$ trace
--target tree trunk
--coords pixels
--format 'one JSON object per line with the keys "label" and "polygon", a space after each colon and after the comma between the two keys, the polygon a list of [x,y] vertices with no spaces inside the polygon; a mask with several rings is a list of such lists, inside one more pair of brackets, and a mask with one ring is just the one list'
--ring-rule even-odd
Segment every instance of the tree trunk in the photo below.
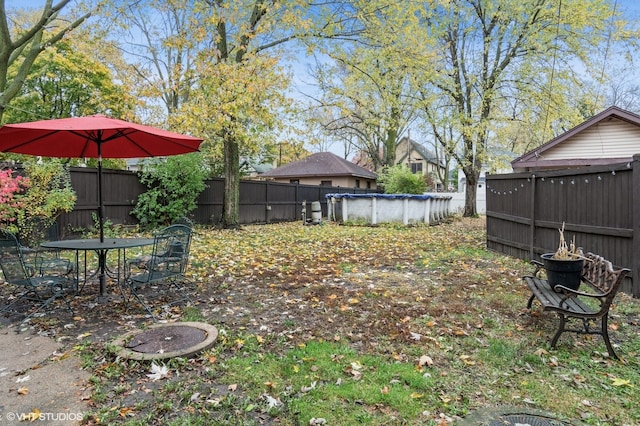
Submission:
{"label": "tree trunk", "polygon": [[466,177],[465,200],[465,205],[463,215],[465,217],[478,217],[476,201],[477,192],[477,188],[479,177],[476,173],[472,172],[470,173],[465,173]]}
{"label": "tree trunk", "polygon": [[385,151],[384,166],[388,166],[390,167],[395,165],[395,150],[397,138],[397,133],[398,135],[397,129],[393,128],[392,130],[391,128],[387,130],[387,137],[385,143]]}
{"label": "tree trunk", "polygon": [[224,154],[225,176],[223,203],[222,227],[226,229],[239,229],[239,181],[240,177],[239,168],[239,148],[238,144],[233,137],[228,134],[224,138]]}

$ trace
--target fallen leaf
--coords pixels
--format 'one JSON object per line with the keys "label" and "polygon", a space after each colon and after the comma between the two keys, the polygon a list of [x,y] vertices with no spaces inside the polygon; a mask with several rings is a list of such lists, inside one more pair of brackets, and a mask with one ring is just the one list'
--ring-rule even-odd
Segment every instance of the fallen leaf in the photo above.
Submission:
{"label": "fallen leaf", "polygon": [[412,332],[408,332],[410,333],[410,337],[411,339],[416,341],[420,341],[420,340],[422,336],[421,334]]}
{"label": "fallen leaf", "polygon": [[29,392],[28,388],[24,387],[20,387],[17,391],[18,394],[21,395],[27,395]]}
{"label": "fallen leaf", "polygon": [[311,382],[310,386],[305,386],[301,387],[301,391],[302,393],[306,393],[314,389],[315,389],[317,383],[318,382],[315,381]]}
{"label": "fallen leaf", "polygon": [[419,366],[422,367],[426,365],[426,366],[430,367],[433,365],[433,361],[432,358],[426,355],[424,355],[420,357],[419,362]]}
{"label": "fallen leaf", "polygon": [[35,408],[25,416],[20,419],[23,420],[33,422],[39,420],[41,412],[38,408]]}
{"label": "fallen leaf", "polygon": [[20,378],[16,379],[16,383],[22,383],[30,380],[30,376],[28,374],[27,376]]}
{"label": "fallen leaf", "polygon": [[471,360],[471,356],[467,355],[461,355],[459,358],[467,365],[475,365],[476,363],[475,361]]}
{"label": "fallen leaf", "polygon": [[282,403],[280,400],[273,397],[267,394],[263,395],[263,396],[266,400],[268,405],[268,409],[279,407]]}
{"label": "fallen leaf", "polygon": [[159,380],[168,375],[168,369],[166,366],[153,363],[150,370],[151,374],[147,374],[147,377],[154,381]]}
{"label": "fallen leaf", "polygon": [[612,385],[615,386],[626,386],[633,387],[633,385],[630,380],[623,379],[617,378],[612,378]]}
{"label": "fallen leaf", "polygon": [[121,417],[134,416],[134,412],[133,408],[129,407],[122,407],[119,411],[119,416]]}
{"label": "fallen leaf", "polygon": [[231,384],[228,386],[228,390],[231,392],[233,392],[237,390],[238,384]]}

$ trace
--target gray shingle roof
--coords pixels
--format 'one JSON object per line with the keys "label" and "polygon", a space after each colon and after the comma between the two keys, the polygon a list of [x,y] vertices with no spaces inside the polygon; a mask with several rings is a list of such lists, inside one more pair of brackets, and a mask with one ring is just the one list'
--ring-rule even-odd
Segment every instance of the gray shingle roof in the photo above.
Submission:
{"label": "gray shingle roof", "polygon": [[299,161],[290,163],[261,174],[264,177],[291,178],[297,177],[321,176],[351,176],[370,179],[376,179],[377,175],[370,171],[329,152],[322,152],[313,154]]}

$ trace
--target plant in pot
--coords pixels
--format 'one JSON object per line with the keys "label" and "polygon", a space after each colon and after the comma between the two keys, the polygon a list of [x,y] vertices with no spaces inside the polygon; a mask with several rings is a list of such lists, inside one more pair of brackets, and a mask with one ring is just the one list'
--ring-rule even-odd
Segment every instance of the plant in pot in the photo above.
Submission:
{"label": "plant in pot", "polygon": [[560,239],[558,248],[555,253],[546,253],[541,255],[546,272],[549,285],[554,288],[559,285],[574,290],[579,289],[584,261],[584,256],[581,248],[575,246],[575,237],[568,245],[565,239],[564,234],[565,223],[559,230],[560,234]]}

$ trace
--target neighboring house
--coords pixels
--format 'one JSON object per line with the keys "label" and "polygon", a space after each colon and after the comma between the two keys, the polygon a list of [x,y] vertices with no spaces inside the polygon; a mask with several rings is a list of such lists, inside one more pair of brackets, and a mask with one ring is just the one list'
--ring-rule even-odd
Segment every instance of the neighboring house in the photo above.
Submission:
{"label": "neighboring house", "polygon": [[260,175],[265,179],[271,179],[278,182],[339,187],[377,189],[376,183],[377,175],[370,171],[329,152],[322,152],[313,154],[299,161],[290,163],[270,170]]}
{"label": "neighboring house", "polygon": [[250,178],[261,178],[264,173],[268,171],[273,169],[274,165],[265,163],[256,164],[246,159],[242,159],[240,165],[240,170],[243,175]]}
{"label": "neighboring house", "polygon": [[418,173],[424,176],[432,176],[433,180],[437,186],[437,190],[442,190],[442,184],[439,179],[439,176],[444,175],[445,165],[437,158],[435,154],[416,142],[407,137],[403,137],[396,146],[395,153],[396,164],[404,164],[411,169],[412,173]]}
{"label": "neighboring house", "polygon": [[593,165],[601,165],[621,163],[632,160],[633,155],[640,152],[640,115],[612,106],[587,120],[581,124],[514,160],[511,163],[514,172],[521,172],[541,170],[575,168]]}

